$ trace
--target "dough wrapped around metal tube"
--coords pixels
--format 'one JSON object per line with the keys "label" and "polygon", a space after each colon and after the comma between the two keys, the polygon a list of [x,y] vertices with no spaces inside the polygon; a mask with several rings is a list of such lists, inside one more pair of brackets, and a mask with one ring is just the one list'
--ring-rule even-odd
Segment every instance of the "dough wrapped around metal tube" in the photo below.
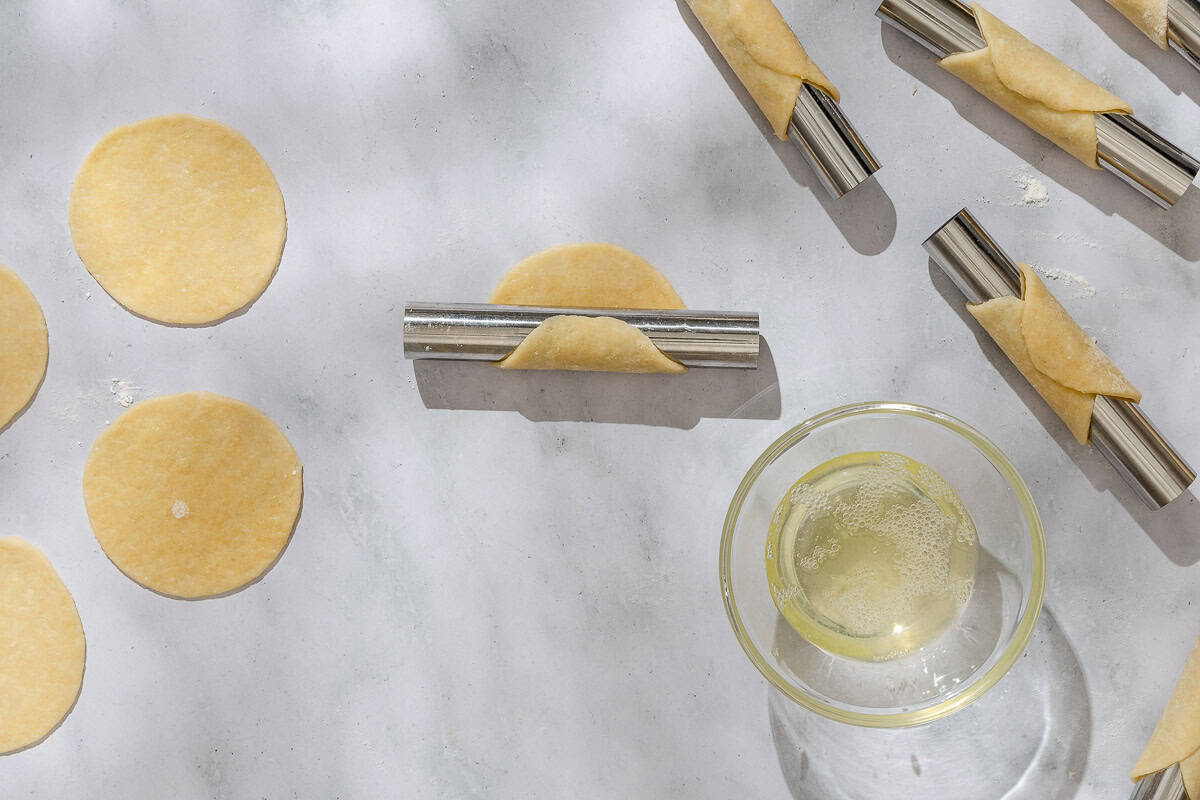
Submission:
{"label": "dough wrapped around metal tube", "polygon": [[1066,424],[1078,442],[1084,444],[1089,443],[1093,408],[1097,394],[1140,402],[1141,394],[1063,308],[1028,265],[1021,263],[1022,297],[1008,296],[968,305],[968,310],[996,342],[1018,369]]}
{"label": "dough wrapped around metal tube", "polygon": [[1168,0],[1107,0],[1108,3],[1116,9],[1164,50],[1168,49]]}
{"label": "dough wrapped around metal tube", "polygon": [[986,44],[984,48],[968,52],[953,53],[941,59],[939,64],[1032,128],[1090,167],[1098,169],[1096,113],[1133,113],[1127,103],[1086,78],[983,9],[977,2],[970,6]]}
{"label": "dough wrapped around metal tube", "polygon": [[808,83],[819,88],[835,100],[841,100],[838,90],[808,55],[775,5],[769,0],[686,0],[708,34],[769,121],[776,136],[783,140],[788,139],[788,123],[803,84]]}
{"label": "dough wrapped around metal tube", "polygon": [[[515,265],[504,277],[488,301],[494,304],[586,308],[642,309],[685,309],[683,302],[667,280],[649,262],[624,248],[604,243],[565,244],[536,254]],[[683,373],[688,369],[662,352],[642,331],[614,317],[552,316],[537,326],[499,366],[506,369],[597,371],[645,373]]]}
{"label": "dough wrapped around metal tube", "polygon": [[1178,763],[1189,797],[1200,797],[1200,642],[1198,642],[1187,662],[1166,708],[1157,725],[1145,750],[1130,775],[1136,781]]}

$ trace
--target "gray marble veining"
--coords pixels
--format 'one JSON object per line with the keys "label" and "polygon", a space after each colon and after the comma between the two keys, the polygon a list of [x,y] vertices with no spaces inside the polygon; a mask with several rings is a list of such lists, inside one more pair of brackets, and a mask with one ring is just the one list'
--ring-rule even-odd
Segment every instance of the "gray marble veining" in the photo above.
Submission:
{"label": "gray marble veining", "polygon": [[[889,798],[938,797],[957,770],[961,798],[1125,798],[1128,775],[1200,630],[1200,505],[1193,498],[1149,513],[1096,453],[1077,444],[962,309],[956,289],[926,261],[919,242],[964,204],[1018,257],[1051,275],[1048,285],[1145,393],[1144,407],[1185,455],[1200,462],[1192,388],[1200,381],[1200,191],[1165,213],[1103,173],[1086,170],[940,69],[914,44],[880,26],[870,2],[780,0],[780,8],[843,94],[843,106],[884,165],[875,179],[840,202],[830,200],[793,146],[775,139],[679,2],[257,1],[9,0],[0,6],[0,260],[30,283],[51,328],[50,371],[33,406],[0,436],[0,534],[20,534],[46,550],[77,599],[89,643],[84,692],[68,721],[43,745],[0,761],[3,797]],[[720,523],[735,485],[756,454],[789,426],[836,404],[873,397],[933,404],[979,427],[1008,453],[1031,485],[1047,527],[1050,567],[1045,613],[1025,658],[976,707],[928,728],[890,733],[833,726],[774,695],[742,654],[726,622],[715,578]],[[79,486],[93,437],[120,412],[112,380],[127,381],[136,399],[196,388],[249,400],[284,427],[306,463],[304,514],[285,556],[260,583],[221,601],[173,602],[133,585],[106,560],[89,531]],[[145,322],[114,305],[74,257],[65,220],[69,184],[86,151],[114,125],[173,110],[217,118],[243,131],[271,163],[286,196],[290,234],[278,277],[247,313],[212,328],[176,329]],[[574,240],[613,240],[649,258],[692,306],[758,309],[770,350],[760,373],[696,372],[682,378],[502,374],[474,366],[404,363],[399,323],[404,299],[480,302],[511,263],[546,246]],[[1138,116],[1193,153],[1200,150],[1200,84],[1187,64],[1158,50],[1100,0],[1010,0],[994,10],[1035,40],[1134,103]]]}

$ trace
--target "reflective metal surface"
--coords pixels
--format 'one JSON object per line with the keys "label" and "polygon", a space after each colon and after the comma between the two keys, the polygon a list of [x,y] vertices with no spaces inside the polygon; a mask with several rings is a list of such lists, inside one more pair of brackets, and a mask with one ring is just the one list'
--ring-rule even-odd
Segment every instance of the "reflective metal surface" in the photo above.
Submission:
{"label": "reflective metal surface", "polygon": [[986,46],[972,12],[967,6],[955,0],[883,0],[876,13],[880,19],[905,33],[930,50],[939,59],[956,52],[967,52],[980,49]]}
{"label": "reflective metal surface", "polygon": [[1187,800],[1187,796],[1179,766],[1176,764],[1160,772],[1146,777],[1136,783],[1130,800]]}
{"label": "reflective metal surface", "polygon": [[880,165],[841,110],[837,102],[818,87],[804,82],[797,98],[788,127],[789,138],[803,153],[832,197],[839,198],[860,184],[878,170]]}
{"label": "reflective metal surface", "polygon": [[972,305],[994,298],[1011,295],[1019,296],[1021,292],[1020,269],[964,208],[922,244],[938,265],[951,279]]}
{"label": "reflective metal surface", "polygon": [[535,328],[549,317],[563,315],[617,318],[642,331],[663,353],[688,367],[756,368],[759,354],[759,317],[757,313],[695,311],[587,309],[472,304],[410,303],[405,306],[403,332],[405,358],[497,361],[510,354]]}
{"label": "reflective metal surface", "polygon": [[1196,474],[1179,454],[1175,452],[1135,403],[1097,394],[1093,409],[1091,442],[1110,462],[1150,508],[1161,508],[1185,492],[1196,479]]}
{"label": "reflective metal surface", "polygon": [[[1130,115],[1118,114],[1096,114],[1098,161],[1101,167],[1116,175],[1164,208],[1174,205],[1192,184],[1200,170],[1200,163]],[[883,0],[876,13],[880,19],[907,34],[940,58],[959,52],[968,52],[986,46],[971,10],[958,0]],[[1190,41],[1200,41],[1200,0],[1171,0],[1182,7],[1176,13],[1182,27],[1196,37]]]}
{"label": "reflective metal surface", "polygon": [[[1092,417],[1091,442],[1108,460],[1149,508],[1160,508],[1184,493],[1197,476],[1133,402],[1097,394]],[[1016,265],[999,247],[967,210],[963,209],[934,233],[922,246],[972,304],[1021,292]]]}
{"label": "reflective metal surface", "polygon": [[1097,154],[1100,166],[1116,175],[1164,208],[1172,207],[1192,184],[1200,168],[1200,162],[1154,132],[1130,114],[1096,114]]}
{"label": "reflective metal surface", "polygon": [[1196,68],[1200,70],[1200,0],[1168,0],[1167,8],[1168,14],[1168,42],[1172,48],[1182,55]]}

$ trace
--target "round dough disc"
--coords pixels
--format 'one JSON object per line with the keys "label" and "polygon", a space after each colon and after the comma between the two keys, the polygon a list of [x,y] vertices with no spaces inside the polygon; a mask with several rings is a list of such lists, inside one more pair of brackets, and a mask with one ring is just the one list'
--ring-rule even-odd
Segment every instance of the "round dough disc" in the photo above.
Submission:
{"label": "round dough disc", "polygon": [[106,555],[131,579],[164,595],[191,599],[226,594],[255,580],[273,564],[287,544],[299,513],[302,493],[302,470],[297,454],[283,432],[257,409],[243,402],[211,393],[186,393],[155,398],[133,406],[96,439],[84,469],[84,500],[93,530]]}
{"label": "round dough disc", "polygon": [[0,738],[0,754],[10,753],[39,743],[57,727],[72,709],[82,686],[86,649],[83,628],[73,599],[47,558],[36,548],[16,536],[0,538],[0,644]]}
{"label": "round dough disc", "polygon": [[0,431],[32,400],[45,374],[48,355],[48,336],[45,320],[40,307],[31,291],[14,273],[0,265]]}
{"label": "round dough disc", "polygon": [[286,236],[286,221],[282,194],[266,162],[244,136],[222,123],[181,114],[146,119],[109,132],[87,156],[76,178],[70,198],[69,221],[75,248],[89,271],[110,295],[132,312],[164,323],[197,324],[217,321],[247,305],[263,292],[278,266]]}
{"label": "round dough disc", "polygon": [[666,278],[645,259],[624,248],[609,243],[576,243],[553,247],[530,256],[511,268],[504,276],[488,301],[493,304],[575,307],[653,309],[684,309],[684,304]]}

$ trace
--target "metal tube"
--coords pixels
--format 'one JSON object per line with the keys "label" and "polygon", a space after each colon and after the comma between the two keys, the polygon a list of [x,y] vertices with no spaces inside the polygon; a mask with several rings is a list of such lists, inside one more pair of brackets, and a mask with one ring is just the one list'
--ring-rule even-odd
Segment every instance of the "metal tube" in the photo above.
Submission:
{"label": "metal tube", "polygon": [[1200,69],[1200,0],[1167,0],[1167,32],[1169,45],[1191,63],[1195,68]]}
{"label": "metal tube", "polygon": [[[1158,509],[1183,494],[1197,476],[1133,402],[1096,394],[1091,425],[1091,442],[1106,458],[1149,508]],[[1006,296],[1021,296],[1018,268],[967,210],[963,209],[935,232],[923,245],[936,264],[946,273],[972,304]]]}
{"label": "metal tube", "polygon": [[1130,114],[1096,114],[1097,155],[1100,165],[1126,182],[1164,208],[1169,208],[1177,202],[1192,184],[1200,168],[1200,162],[1157,134]]}
{"label": "metal tube", "polygon": [[[1130,115],[1114,113],[1096,114],[1097,150],[1098,163],[1104,169],[1116,175],[1164,208],[1174,205],[1192,184],[1200,170],[1199,162]],[[883,0],[877,12],[879,19],[905,33],[934,53],[939,59],[954,53],[975,51],[986,46],[971,9],[957,0]],[[1200,13],[1196,4],[1199,0],[1171,0],[1177,3],[1186,3],[1195,14],[1197,41],[1200,41]],[[1186,27],[1188,21],[1178,23]]]}
{"label": "metal tube", "polygon": [[1175,764],[1166,769],[1143,778],[1136,783],[1130,800],[1187,800],[1187,795],[1179,765]]}
{"label": "metal tube", "polygon": [[881,20],[906,34],[927,48],[939,59],[958,52],[968,52],[984,48],[986,43],[970,8],[953,0],[883,0],[876,13]]}
{"label": "metal tube", "polygon": [[405,305],[403,331],[404,355],[410,359],[442,359],[498,361],[510,354],[534,329],[549,317],[561,315],[616,318],[642,331],[665,354],[688,367],[757,368],[760,340],[759,315],[755,313],[729,312],[532,307],[484,304],[410,303]]}
{"label": "metal tube", "polygon": [[801,150],[825,187],[835,199],[840,198],[864,181],[881,167],[844,114],[835,100],[818,87],[804,82],[798,96],[788,126],[789,139]]}

